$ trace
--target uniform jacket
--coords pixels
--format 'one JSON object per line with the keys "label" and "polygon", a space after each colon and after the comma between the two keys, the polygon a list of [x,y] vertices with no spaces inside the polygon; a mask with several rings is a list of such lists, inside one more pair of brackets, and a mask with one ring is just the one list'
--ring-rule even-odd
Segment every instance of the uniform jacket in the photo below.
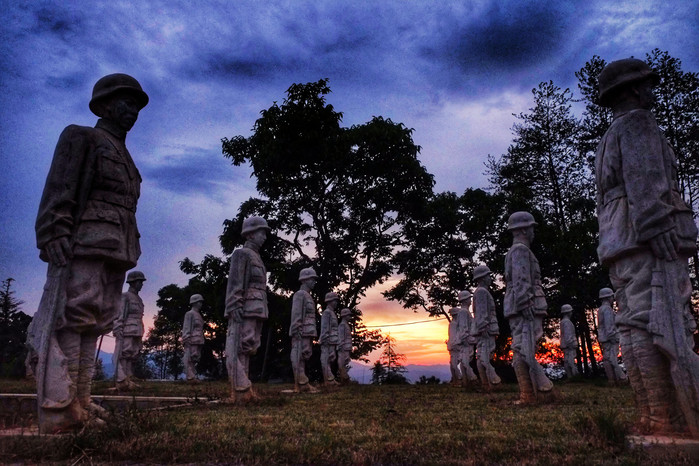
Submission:
{"label": "uniform jacket", "polygon": [[42,196],[35,226],[37,243],[42,261],[49,261],[43,250],[48,242],[63,237],[68,237],[75,257],[102,259],[121,265],[126,270],[134,267],[140,255],[139,234],[135,218],[136,206],[140,193],[141,177],[124,143],[116,131],[109,132],[109,123],[99,119],[95,128],[72,125],[65,128],[58,141]]}
{"label": "uniform jacket", "polygon": [[617,329],[615,323],[615,318],[613,310],[610,304],[604,301],[598,310],[598,339],[600,343],[605,343],[614,340],[618,342],[619,338]]}
{"label": "uniform jacket", "polygon": [[462,343],[461,338],[461,334],[458,321],[459,315],[462,311],[452,312],[452,319],[449,323],[448,330],[448,334],[447,347],[448,351],[458,351]]}
{"label": "uniform jacket", "polygon": [[494,300],[492,296],[486,287],[479,286],[475,291],[473,296],[474,326],[473,334],[481,335],[499,335],[499,330]]}
{"label": "uniform jacket", "polygon": [[326,309],[321,316],[321,329],[319,341],[319,344],[324,345],[338,345],[338,320],[335,312],[329,309]]}
{"label": "uniform jacket", "polygon": [[204,321],[202,315],[196,310],[192,309],[185,314],[182,331],[182,339],[185,344],[202,345],[205,343],[204,336]]}
{"label": "uniform jacket", "polygon": [[607,264],[621,256],[647,247],[647,241],[658,234],[674,229],[680,240],[680,250],[689,256],[694,252],[697,233],[691,210],[682,199],[677,182],[677,160],[650,111],[639,109],[617,115],[600,142],[596,155],[597,213],[600,235],[597,252],[602,263]]}
{"label": "uniform jacket", "polygon": [[304,290],[299,290],[293,295],[291,317],[291,323],[289,331],[289,335],[293,337],[296,336],[315,338],[317,336],[316,319],[315,315],[316,311],[315,304],[309,292]]}
{"label": "uniform jacket", "polygon": [[144,305],[142,300],[138,294],[128,291],[122,294],[121,307],[121,312],[114,322],[113,332],[117,332],[121,330],[124,337],[142,337],[144,333],[143,319],[144,311]]}
{"label": "uniform jacket", "polygon": [[529,248],[522,243],[515,242],[507,254],[505,260],[505,275],[506,291],[504,301],[504,314],[506,318],[519,315],[530,306],[534,315],[541,316],[546,315],[547,305],[541,283],[541,275],[538,261]]}
{"label": "uniform jacket", "polygon": [[348,351],[348,352],[352,350],[352,336],[350,327],[347,322],[341,321],[338,326],[338,350],[343,351]]}
{"label": "uniform jacket", "polygon": [[266,270],[258,251],[259,247],[251,241],[247,241],[243,248],[237,249],[232,254],[227,286],[225,309],[224,315],[228,318],[235,317],[238,312],[242,318],[268,319],[268,308],[266,292]]}
{"label": "uniform jacket", "polygon": [[560,324],[560,345],[561,349],[572,349],[577,347],[577,342],[576,333],[574,325],[571,320],[566,318],[562,318]]}
{"label": "uniform jacket", "polygon": [[462,345],[471,345],[476,344],[474,324],[474,320],[468,308],[462,308],[456,315],[456,320],[458,324],[459,339]]}

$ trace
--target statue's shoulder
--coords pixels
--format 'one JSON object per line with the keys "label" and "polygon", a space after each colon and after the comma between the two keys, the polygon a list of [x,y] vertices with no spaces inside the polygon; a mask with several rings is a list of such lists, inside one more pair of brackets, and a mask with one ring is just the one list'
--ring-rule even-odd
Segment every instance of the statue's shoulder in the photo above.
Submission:
{"label": "statue's shoulder", "polygon": [[63,140],[74,140],[90,138],[94,139],[100,137],[100,136],[96,128],[92,127],[76,125],[72,124],[65,127],[61,134],[60,139]]}

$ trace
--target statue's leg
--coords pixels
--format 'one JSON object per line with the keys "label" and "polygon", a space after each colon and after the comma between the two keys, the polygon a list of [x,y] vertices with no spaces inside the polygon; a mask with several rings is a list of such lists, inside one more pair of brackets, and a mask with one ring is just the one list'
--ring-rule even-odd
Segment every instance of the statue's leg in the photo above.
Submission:
{"label": "statue's leg", "polygon": [[491,385],[497,385],[501,383],[501,378],[497,374],[493,365],[492,364],[492,358],[495,351],[495,340],[493,336],[488,336],[484,343],[483,354],[483,364],[487,372],[488,380]]}
{"label": "statue's leg", "polygon": [[517,379],[520,392],[520,402],[525,403],[531,403],[536,402],[536,398],[529,373],[529,369],[523,357],[518,353],[513,354],[513,366]]}

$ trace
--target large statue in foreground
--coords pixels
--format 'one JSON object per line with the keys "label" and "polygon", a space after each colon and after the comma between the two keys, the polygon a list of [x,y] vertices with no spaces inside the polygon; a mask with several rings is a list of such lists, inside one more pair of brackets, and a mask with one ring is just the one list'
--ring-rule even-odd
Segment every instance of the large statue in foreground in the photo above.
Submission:
{"label": "large statue in foreground", "polygon": [[612,303],[614,292],[609,288],[602,288],[599,292],[599,296],[601,303],[597,315],[598,339],[601,348],[605,373],[609,382],[613,384],[618,384],[627,381],[627,377],[625,373],[618,364],[619,342],[619,334],[615,322],[615,315],[612,307]]}
{"label": "large statue in foreground", "polygon": [[94,369],[96,343],[99,336],[110,332],[120,309],[121,293],[126,271],[134,267],[140,255],[139,236],[135,218],[136,206],[140,191],[141,177],[125,145],[126,134],[136,122],[139,112],[148,102],[148,97],[134,78],[123,74],[112,74],[99,79],[94,87],[89,107],[100,118],[94,128],[72,125],[65,128],[58,141],[40,203],[36,224],[36,237],[41,259],[49,263],[47,280],[39,307],[33,322],[34,338],[32,346],[37,355],[37,393],[40,430],[43,434],[79,428],[87,423],[99,425],[104,422],[92,415],[100,410],[91,401],[91,381]]}
{"label": "large statue in foreground", "polygon": [[249,357],[254,355],[260,346],[262,325],[268,318],[268,309],[266,291],[266,270],[259,253],[270,229],[265,219],[254,216],[244,220],[241,233],[246,240],[243,247],[235,250],[232,254],[227,287],[224,316],[228,319],[228,324],[226,341],[227,369],[231,386],[231,398],[234,402],[238,394],[242,401],[256,397],[249,376]]}
{"label": "large statue in foreground", "polygon": [[600,103],[613,110],[613,121],[598,146],[596,157],[597,211],[600,234],[598,253],[601,262],[608,266],[619,310],[616,320],[621,336],[621,349],[640,415],[639,431],[657,433],[682,433],[687,431],[699,438],[699,356],[693,352],[693,335],[696,325],[689,309],[692,290],[688,272],[688,258],[695,252],[697,231],[690,209],[683,200],[677,182],[677,160],[650,111],[654,103],[653,86],[658,83],[658,75],[643,61],[630,58],[609,63],[599,75]]}
{"label": "large statue in foreground", "polygon": [[190,297],[190,304],[191,308],[184,316],[182,331],[182,340],[184,348],[183,362],[186,379],[191,382],[198,382],[196,375],[196,365],[199,361],[201,357],[201,350],[205,342],[204,333],[204,329],[205,323],[200,311],[204,303],[203,295],[195,294]]}
{"label": "large statue in foreground", "polygon": [[123,293],[121,307],[113,327],[113,334],[116,340],[113,358],[115,369],[116,389],[121,390],[128,390],[139,387],[133,380],[133,367],[142,348],[142,339],[144,332],[143,318],[144,312],[144,305],[139,293],[146,279],[143,273],[139,271],[133,271],[128,274],[126,281],[129,285],[128,291]]}
{"label": "large statue in foreground", "polygon": [[301,285],[300,289],[293,295],[289,334],[291,338],[291,361],[295,384],[295,391],[317,392],[318,390],[310,384],[305,372],[306,361],[311,357],[313,340],[317,336],[315,303],[310,293],[315,286],[317,279],[317,275],[313,268],[305,268],[300,271],[299,278]]}
{"label": "large statue in foreground", "polygon": [[494,300],[488,288],[492,282],[490,269],[485,265],[478,265],[473,272],[473,278],[477,284],[473,299],[474,323],[473,335],[477,338],[477,365],[482,384],[486,389],[490,389],[492,385],[497,385],[501,383],[501,379],[497,374],[491,362],[491,358],[496,348],[496,338],[499,334],[499,328],[496,313]]}
{"label": "large statue in foreground", "polygon": [[553,385],[535,358],[537,342],[543,335],[543,319],[547,314],[547,305],[541,283],[541,276],[538,261],[530,249],[534,236],[534,227],[537,223],[529,212],[515,212],[508,218],[508,229],[513,236],[513,244],[505,257],[505,275],[506,291],[504,301],[504,316],[508,319],[512,334],[513,365],[520,389],[520,401],[526,403],[537,401],[538,393],[552,391]]}

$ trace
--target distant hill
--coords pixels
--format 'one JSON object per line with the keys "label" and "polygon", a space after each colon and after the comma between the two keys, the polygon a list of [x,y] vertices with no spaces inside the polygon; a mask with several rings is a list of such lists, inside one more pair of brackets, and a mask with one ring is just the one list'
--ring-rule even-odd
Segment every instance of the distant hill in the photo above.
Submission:
{"label": "distant hill", "polygon": [[[451,378],[451,374],[449,366],[445,364],[429,365],[417,365],[409,364],[405,366],[408,371],[404,374],[411,383],[415,383],[422,376],[428,377],[433,376],[438,378],[443,382],[448,382]],[[371,383],[371,366],[358,362],[352,361],[351,364],[350,376],[361,384],[367,384]]]}

